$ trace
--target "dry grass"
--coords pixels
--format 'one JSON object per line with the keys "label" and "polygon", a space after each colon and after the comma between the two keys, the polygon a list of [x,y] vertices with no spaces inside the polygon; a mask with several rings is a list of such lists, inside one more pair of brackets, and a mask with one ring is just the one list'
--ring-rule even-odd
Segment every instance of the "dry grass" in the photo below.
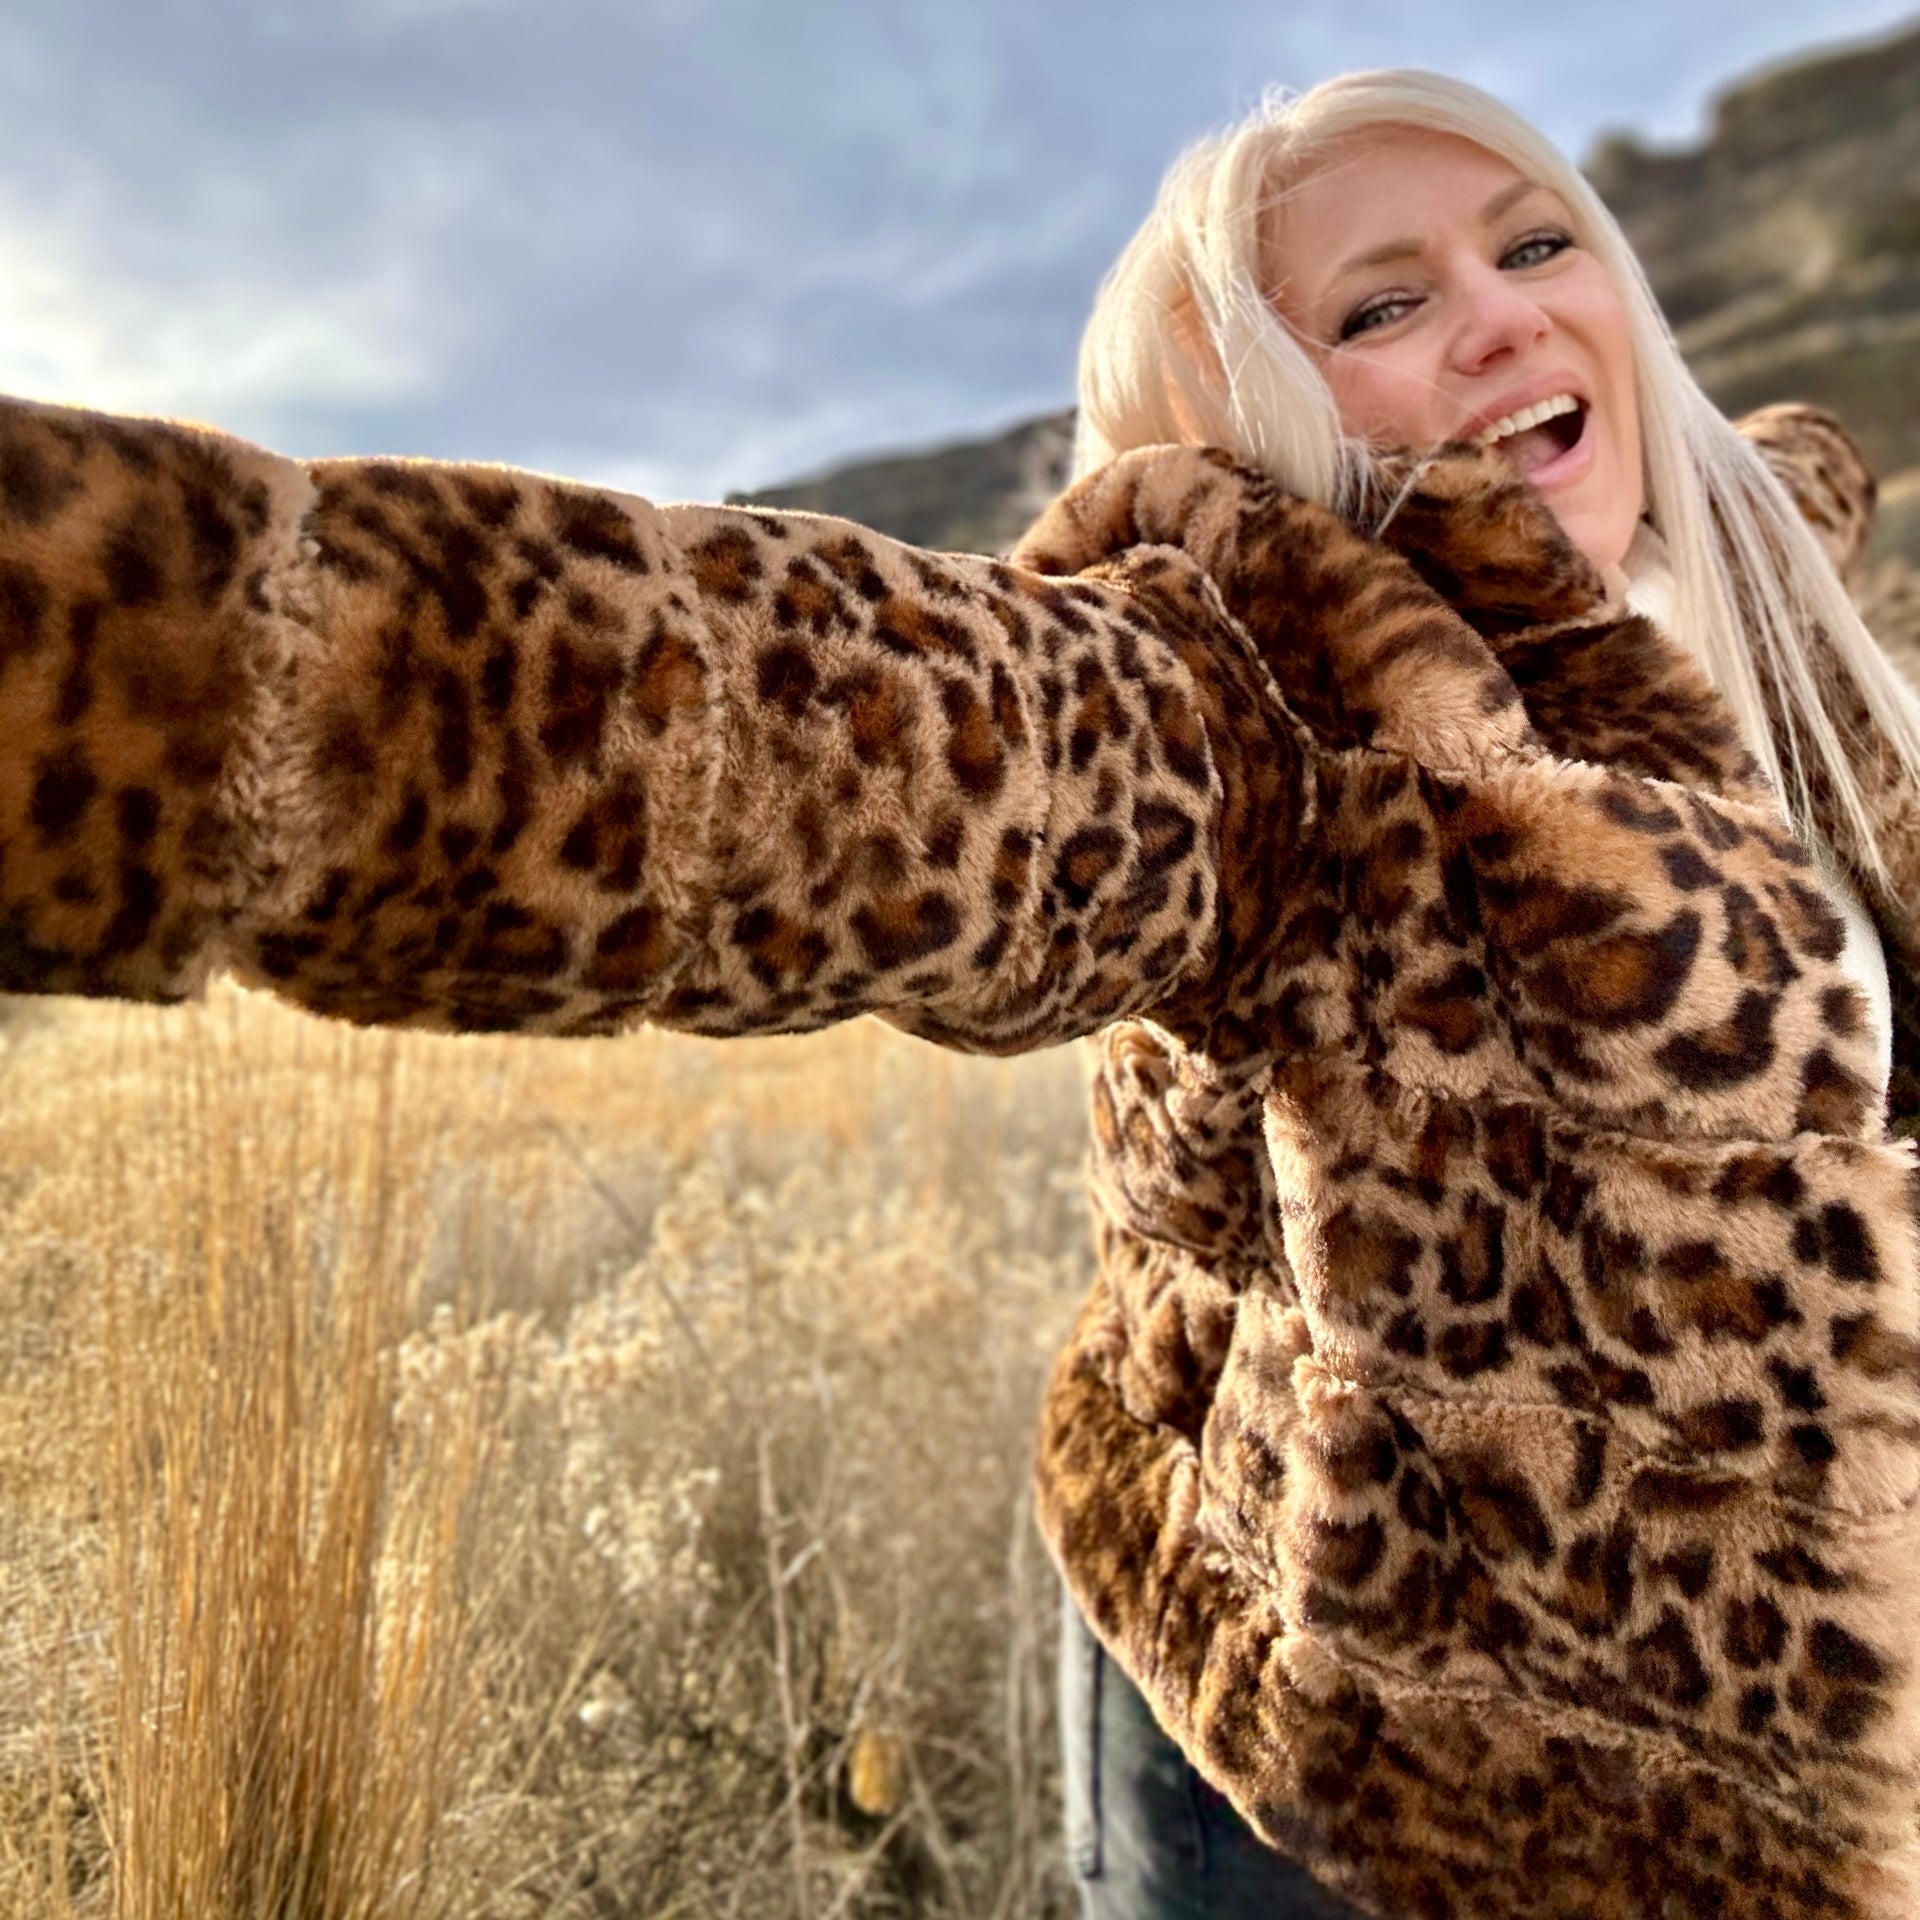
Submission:
{"label": "dry grass", "polygon": [[1018,1064],[958,1060],[865,1025],[809,1040],[711,1046],[655,1034],[583,1046],[359,1035],[230,991],[191,1012],[65,1007],[15,1026],[0,1071],[0,1911],[29,1920],[440,1920],[440,1916],[1018,1917],[1062,1912],[1050,1699],[1053,1583],[1025,1508],[1032,1413],[1045,1363],[1087,1278],[1080,1062],[1066,1054]]}

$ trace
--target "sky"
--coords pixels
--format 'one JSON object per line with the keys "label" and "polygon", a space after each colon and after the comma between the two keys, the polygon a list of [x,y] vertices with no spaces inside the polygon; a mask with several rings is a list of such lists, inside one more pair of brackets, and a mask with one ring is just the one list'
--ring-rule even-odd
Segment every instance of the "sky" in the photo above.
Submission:
{"label": "sky", "polygon": [[1698,139],[1717,89],[1788,58],[1881,35],[1920,18],[1911,0],[1363,0],[355,0],[9,0],[0,16],[0,391],[206,421],[300,457],[377,452],[502,461],[677,500],[766,485],[849,458],[972,437],[1071,403],[1076,344],[1100,276],[1147,211],[1162,172],[1181,147],[1253,107],[1267,86],[1297,88],[1357,66],[1418,65],[1458,74],[1505,98],[1578,159],[1610,130],[1668,146]]}

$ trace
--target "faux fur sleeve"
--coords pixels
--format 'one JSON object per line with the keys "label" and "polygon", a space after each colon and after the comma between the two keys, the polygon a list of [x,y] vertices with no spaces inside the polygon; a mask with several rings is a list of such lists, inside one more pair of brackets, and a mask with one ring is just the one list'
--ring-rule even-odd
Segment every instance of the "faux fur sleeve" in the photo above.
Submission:
{"label": "faux fur sleeve", "polygon": [[1044,1044],[1162,1002],[1221,964],[1219,899],[1236,861],[1284,857],[1304,809],[1304,751],[1237,625],[1193,561],[1169,552],[1116,556],[1063,581],[982,559],[918,552],[839,520],[651,503],[503,468],[362,459],[301,466],[198,429],[0,402],[0,989],[178,998],[224,966],[324,1013],[447,1029],[604,1030],[645,1019],[714,1034],[806,1029],[868,1011],[948,1044],[999,1051]]}
{"label": "faux fur sleeve", "polygon": [[[1829,715],[1851,749],[1853,770],[1884,872],[1883,878],[1819,769],[1809,772],[1810,797],[1832,848],[1867,900],[1886,953],[1892,1016],[1892,1067],[1886,1100],[1891,1126],[1904,1137],[1920,1135],[1920,789],[1827,635],[1817,630],[1807,640],[1807,658]],[[1877,497],[1876,480],[1860,448],[1830,413],[1804,404],[1783,404],[1748,415],[1736,424],[1782,483],[1860,605],[1864,620],[1885,644],[1902,636],[1896,603],[1884,597],[1903,588],[1920,605],[1912,571],[1899,563],[1872,584],[1861,580],[1859,564],[1872,530]],[[1776,738],[1786,739],[1777,700],[1774,706]],[[1911,655],[1896,648],[1893,655],[1911,675]]]}
{"label": "faux fur sleeve", "polygon": [[1860,448],[1837,419],[1825,409],[1802,402],[1783,402],[1750,412],[1733,423],[1784,487],[1838,572],[1844,577],[1862,554],[1872,529],[1878,494],[1877,481]]}

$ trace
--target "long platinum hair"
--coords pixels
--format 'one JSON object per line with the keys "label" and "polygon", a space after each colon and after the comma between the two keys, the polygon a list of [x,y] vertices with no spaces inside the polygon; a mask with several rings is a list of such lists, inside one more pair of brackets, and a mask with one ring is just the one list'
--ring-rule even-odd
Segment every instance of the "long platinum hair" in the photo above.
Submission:
{"label": "long platinum hair", "polygon": [[[1634,542],[1627,573],[1665,543],[1664,627],[1693,654],[1728,701],[1747,742],[1802,834],[1830,853],[1814,819],[1811,792],[1826,790],[1836,827],[1872,880],[1886,883],[1886,868],[1848,751],[1810,671],[1805,637],[1822,628],[1909,777],[1920,783],[1920,703],[1862,623],[1838,573],[1780,481],[1702,391],[1686,366],[1637,259],[1599,195],[1552,143],[1511,109],[1469,83],[1416,69],[1347,73],[1295,96],[1276,89],[1243,121],[1190,147],[1169,170],[1152,211],[1103,282],[1081,346],[1075,477],[1132,447],[1169,442],[1216,445],[1363,525],[1372,494],[1364,445],[1343,434],[1327,383],[1274,305],[1269,221],[1292,181],[1333,142],[1371,127],[1408,126],[1465,137],[1559,195],[1571,214],[1575,240],[1595,256],[1620,292],[1628,318],[1641,416],[1647,518],[1660,540]],[[1783,737],[1776,741],[1761,690],[1766,676],[1782,691]]]}

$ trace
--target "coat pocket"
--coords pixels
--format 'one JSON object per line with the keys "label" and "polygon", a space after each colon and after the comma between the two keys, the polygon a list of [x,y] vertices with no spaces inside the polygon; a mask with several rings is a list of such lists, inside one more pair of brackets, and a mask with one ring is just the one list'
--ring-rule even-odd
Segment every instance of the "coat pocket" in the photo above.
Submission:
{"label": "coat pocket", "polygon": [[1920,1504],[1851,1519],[1781,1497],[1764,1482],[1722,1472],[1687,1472],[1631,1446],[1602,1424],[1556,1407],[1455,1399],[1354,1383],[1309,1359],[1296,1372],[1299,1410],[1276,1528],[1283,1613],[1345,1669],[1368,1671],[1383,1685],[1459,1698],[1509,1696],[1556,1724],[1631,1727],[1636,1744],[1702,1760],[1763,1790],[1804,1794],[1803,1817],[1880,1793],[1873,1781],[1909,1774],[1920,1638],[1910,1600],[1911,1569],[1920,1553]]}

